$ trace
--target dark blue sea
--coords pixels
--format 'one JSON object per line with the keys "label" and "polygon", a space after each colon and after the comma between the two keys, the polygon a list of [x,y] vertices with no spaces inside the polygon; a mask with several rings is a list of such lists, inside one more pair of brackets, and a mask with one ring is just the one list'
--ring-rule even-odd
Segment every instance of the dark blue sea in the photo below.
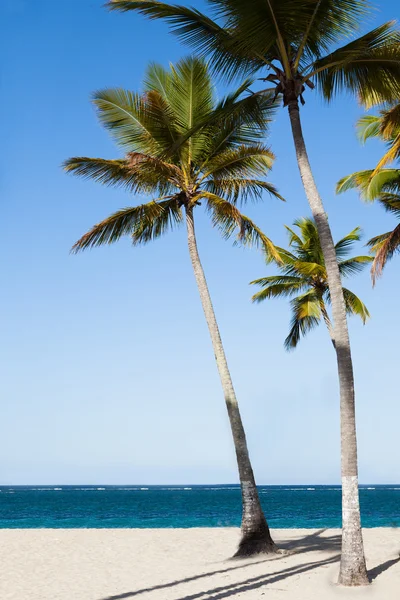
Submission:
{"label": "dark blue sea", "polygon": [[[175,528],[239,526],[241,514],[240,488],[236,485],[182,486],[60,486],[0,486],[0,528]],[[341,490],[340,486],[296,485],[280,486],[260,486],[258,491],[271,528],[298,528],[341,527]],[[371,485],[361,487],[360,494],[363,527],[400,527],[400,485]]]}

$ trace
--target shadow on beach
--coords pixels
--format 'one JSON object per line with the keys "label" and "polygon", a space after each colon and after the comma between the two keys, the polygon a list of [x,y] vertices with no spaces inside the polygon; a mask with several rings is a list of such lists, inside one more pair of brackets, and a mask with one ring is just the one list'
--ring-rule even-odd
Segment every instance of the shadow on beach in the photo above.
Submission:
{"label": "shadow on beach", "polygon": [[[196,600],[200,598],[204,600],[220,600],[263,587],[319,568],[329,566],[340,561],[341,534],[336,534],[323,537],[322,534],[328,529],[321,529],[296,540],[280,540],[279,547],[286,552],[280,555],[273,555],[258,559],[248,560],[235,559],[230,561],[231,566],[226,568],[203,573],[182,579],[126,592],[121,594],[104,597],[98,600],[121,600],[133,598],[142,594],[160,590],[166,590],[184,584],[203,579],[206,583],[208,577],[235,571],[243,572],[243,577],[238,581],[223,586],[207,589],[187,595],[177,597],[176,600]],[[248,578],[245,577],[247,568],[264,563],[278,563],[283,559],[293,556],[315,552],[334,553],[336,554],[320,560],[305,562],[268,573]],[[400,561],[400,557],[389,560],[375,567],[369,571],[369,577],[371,582],[376,579],[379,575]]]}
{"label": "shadow on beach", "polygon": [[[244,575],[247,568],[257,564],[277,562],[291,555],[295,555],[317,551],[323,551],[328,553],[340,551],[341,536],[337,534],[325,537],[320,537],[327,529],[321,529],[297,540],[279,541],[280,548],[288,553],[276,556],[272,555],[256,560],[245,560],[235,559],[231,561],[232,566],[169,582],[116,595],[104,597],[99,600],[122,600],[132,598],[141,594],[164,589],[168,589],[183,584],[234,571],[243,570]],[[176,600],[195,600],[202,597],[206,600],[218,600],[261,587],[323,566],[327,566],[339,561],[341,554],[336,554],[323,560],[307,562],[270,573],[243,579],[234,583],[219,587],[180,597]]]}

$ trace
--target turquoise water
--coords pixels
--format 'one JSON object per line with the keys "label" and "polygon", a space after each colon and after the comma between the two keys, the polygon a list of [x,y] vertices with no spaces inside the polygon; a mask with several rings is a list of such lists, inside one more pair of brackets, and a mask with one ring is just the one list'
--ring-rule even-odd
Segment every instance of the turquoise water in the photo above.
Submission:
{"label": "turquoise water", "polygon": [[[240,487],[235,485],[203,486],[59,486],[0,486],[0,528],[174,528],[239,526],[241,513]],[[339,486],[259,486],[261,500],[271,528],[300,528],[341,527],[340,507],[341,493]],[[360,495],[363,527],[400,527],[400,485],[376,486],[361,486]]]}

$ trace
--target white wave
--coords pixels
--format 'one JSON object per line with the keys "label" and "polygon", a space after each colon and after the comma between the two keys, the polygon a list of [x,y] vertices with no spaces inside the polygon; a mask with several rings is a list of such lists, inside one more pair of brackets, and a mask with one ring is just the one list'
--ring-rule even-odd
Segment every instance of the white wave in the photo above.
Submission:
{"label": "white wave", "polygon": [[53,488],[54,491],[62,491],[63,488],[55,487],[57,488]]}
{"label": "white wave", "polygon": [[315,491],[315,488],[307,488],[307,491]]}
{"label": "white wave", "polygon": [[100,488],[95,488],[99,491],[103,491],[106,489],[102,487],[98,487]]}
{"label": "white wave", "polygon": [[375,487],[368,487],[365,489],[370,490],[375,490]]}
{"label": "white wave", "polygon": [[141,489],[139,490],[146,491],[150,489],[146,487],[142,487],[143,488],[139,488]]}
{"label": "white wave", "polygon": [[183,489],[188,491],[193,489],[190,487],[187,487],[183,488]]}

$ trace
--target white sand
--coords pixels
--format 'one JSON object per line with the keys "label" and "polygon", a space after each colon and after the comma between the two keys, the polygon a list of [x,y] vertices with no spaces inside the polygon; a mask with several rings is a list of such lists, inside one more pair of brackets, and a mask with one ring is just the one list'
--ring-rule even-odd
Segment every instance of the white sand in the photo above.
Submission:
{"label": "white sand", "polygon": [[346,598],[389,600],[400,600],[400,529],[364,529],[364,535],[368,567],[374,582],[367,589],[343,589],[336,586],[341,533],[337,530],[275,530],[272,534],[281,547],[295,550],[294,554],[271,558],[260,556],[251,560],[226,560],[234,552],[239,533],[237,529],[226,528],[222,529],[106,530],[0,530],[0,600],[221,600],[228,598],[235,600],[321,600]]}

